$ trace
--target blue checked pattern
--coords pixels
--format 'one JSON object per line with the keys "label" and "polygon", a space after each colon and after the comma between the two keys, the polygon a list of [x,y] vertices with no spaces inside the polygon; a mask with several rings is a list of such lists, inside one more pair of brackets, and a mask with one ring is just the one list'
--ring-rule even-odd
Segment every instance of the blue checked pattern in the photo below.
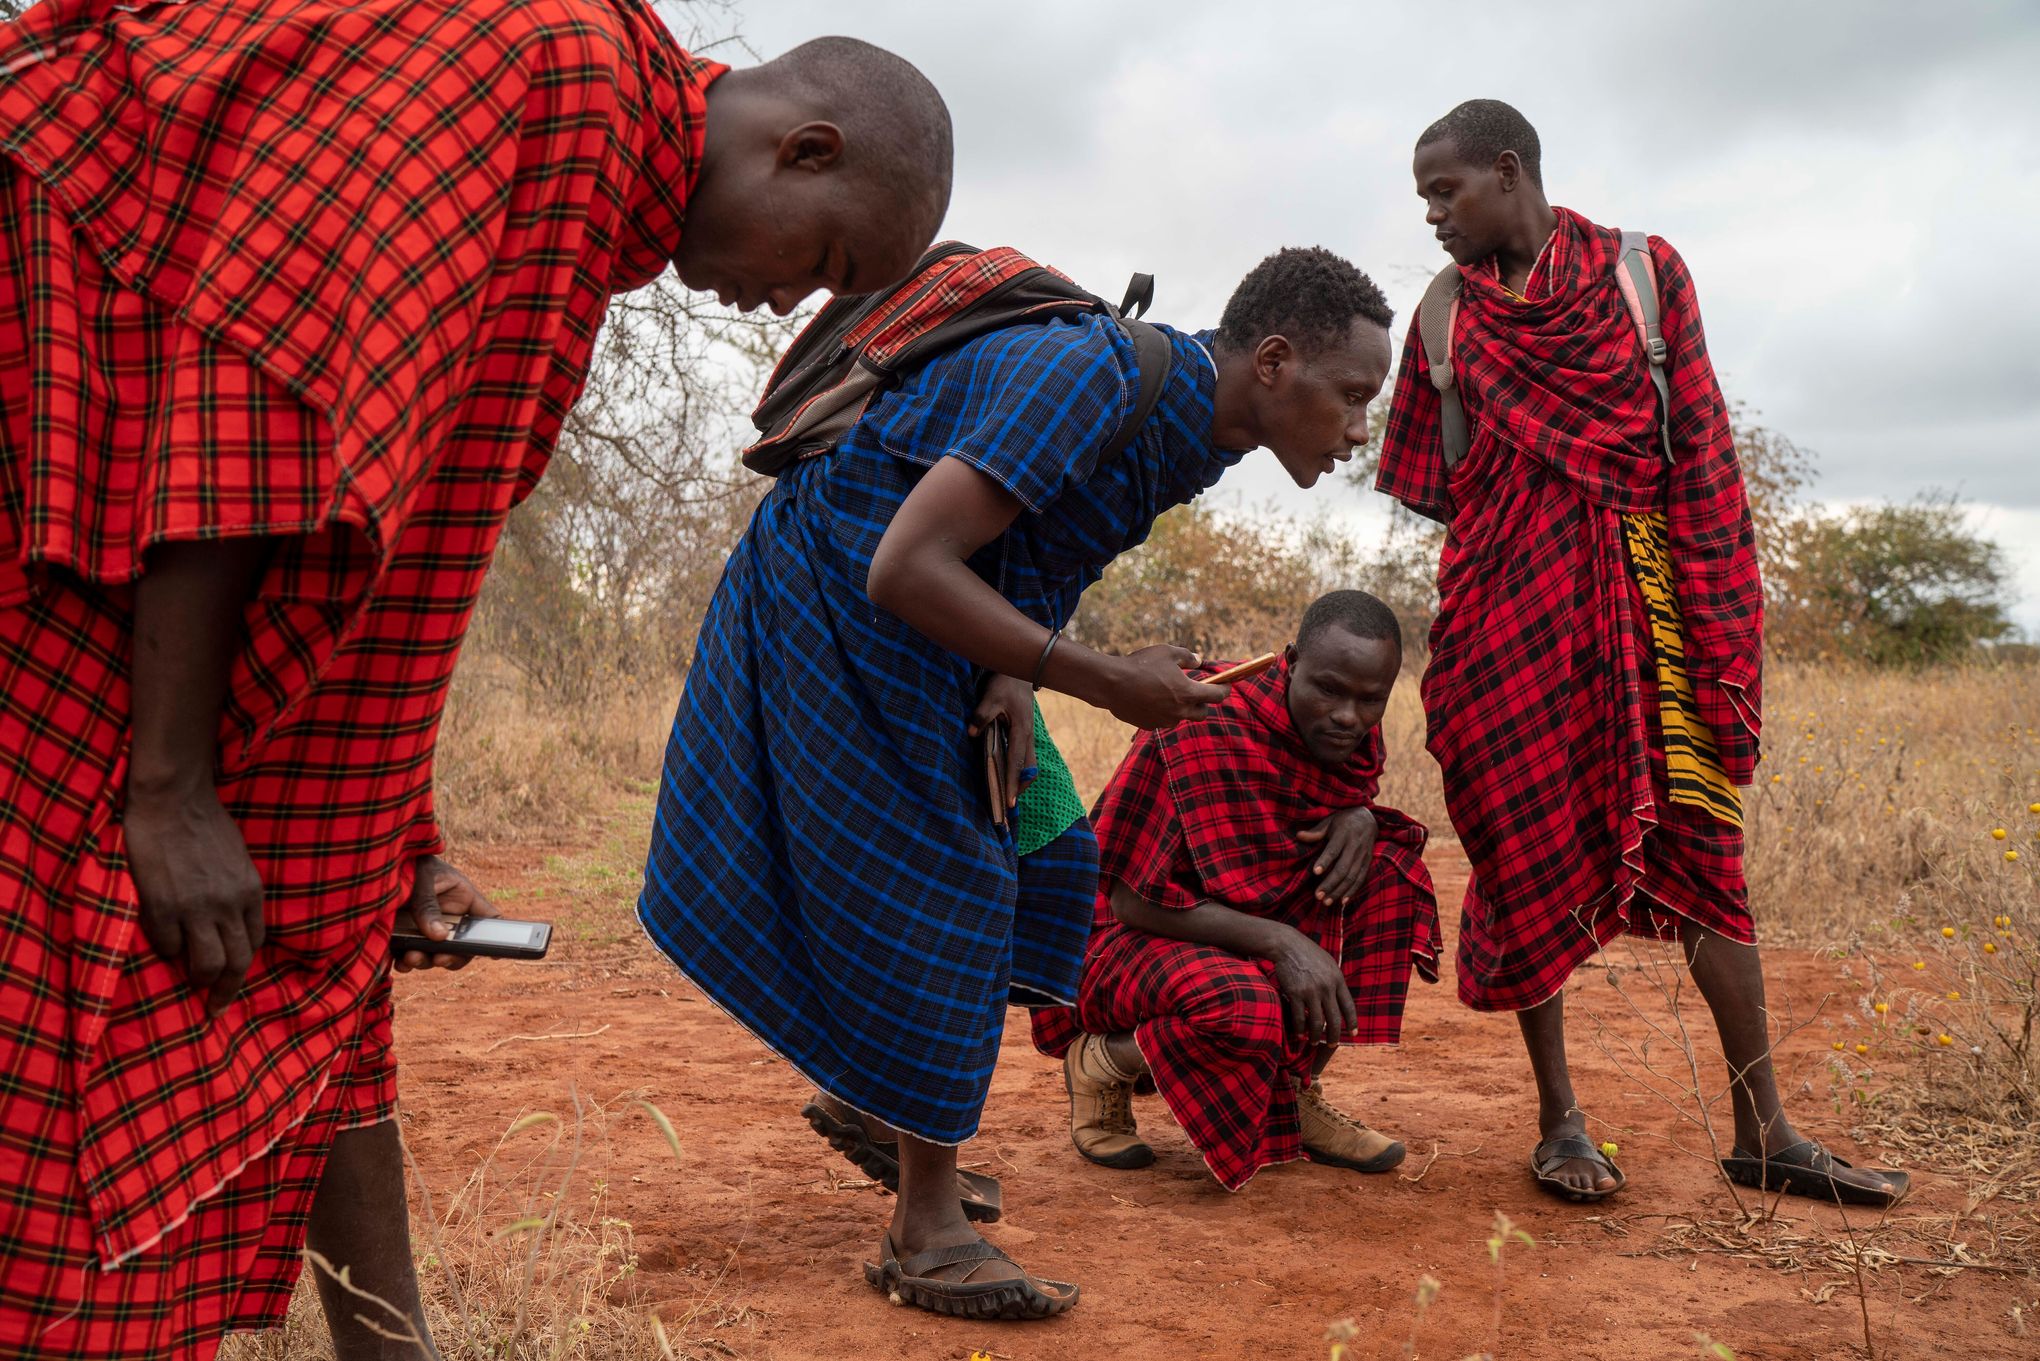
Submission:
{"label": "blue checked pattern", "polygon": [[705,621],[668,748],[639,916],[650,938],[707,996],[829,1094],[926,1139],[953,1144],[974,1135],[1009,1003],[1073,998],[1095,883],[1095,845],[1083,823],[1042,851],[1038,876],[1019,873],[1009,833],[990,824],[965,724],[975,701],[973,668],[870,604],[864,589],[871,556],[892,516],[927,467],[944,456],[962,458],[1012,492],[1028,509],[973,565],[1031,618],[1060,626],[1107,563],[1144,539],[1158,514],[1201,493],[1241,456],[1209,447],[1215,372],[1200,340],[1174,332],[1175,367],[1155,413],[1119,458],[1097,467],[1097,454],[1135,398],[1138,378],[1131,344],[1107,317],[997,331],[929,363],[878,402],[832,454],[792,467],[776,483],[729,561]]}

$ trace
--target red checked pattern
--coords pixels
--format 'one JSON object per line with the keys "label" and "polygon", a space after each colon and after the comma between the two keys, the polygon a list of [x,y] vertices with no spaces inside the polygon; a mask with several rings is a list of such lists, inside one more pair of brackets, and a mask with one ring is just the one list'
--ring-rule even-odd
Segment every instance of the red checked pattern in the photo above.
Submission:
{"label": "red checked pattern", "polygon": [[1724,403],[1710,363],[1690,273],[1669,243],[1649,238],[1659,280],[1675,460],[1668,470],[1658,439],[1658,413],[1640,342],[1612,274],[1620,236],[1560,208],[1558,230],[1519,300],[1502,288],[1491,263],[1468,270],[1454,338],[1455,377],[1474,438],[1469,456],[1448,474],[1439,449],[1438,407],[1417,325],[1411,325],[1385,439],[1379,489],[1449,525],[1439,573],[1441,601],[1424,688],[1430,748],[1443,767],[1448,808],[1474,868],[1459,945],[1459,996],[1476,1009],[1519,1010],[1551,998],[1581,961],[1624,929],[1662,936],[1676,925],[1656,910],[1666,907],[1743,942],[1752,939],[1738,832],[1666,799],[1647,618],[1625,554],[1621,514],[1663,510],[1696,699],[1734,782],[1748,784],[1758,758],[1762,601],[1753,530]]}
{"label": "red checked pattern", "polygon": [[[504,0],[453,5],[272,0],[134,5],[48,0],[0,31],[0,403],[0,1086],[8,1112],[0,1137],[0,1347],[51,1357],[209,1357],[221,1328],[277,1320],[295,1274],[303,1213],[333,1130],[388,1116],[387,928],[417,855],[438,846],[431,799],[433,741],[449,675],[503,518],[542,473],[611,292],[649,281],[670,259],[701,144],[706,85],[723,68],[688,58],[637,0]],[[118,817],[127,741],[130,584],[150,543],[233,535],[280,538],[253,602],[220,733],[219,785],[265,884],[268,939],[236,1003],[210,1023],[180,971],[157,960],[137,931]]]}
{"label": "red checked pattern", "polygon": [[[1286,922],[1340,961],[1360,1016],[1354,1044],[1396,1043],[1412,966],[1435,981],[1439,932],[1431,880],[1421,857],[1427,829],[1397,811],[1374,804],[1385,752],[1377,729],[1344,766],[1329,770],[1308,757],[1287,710],[1287,664],[1237,685],[1207,719],[1139,735],[1099,802],[1094,819],[1103,881],[1076,1008],[1039,1009],[1032,1015],[1036,1047],[1059,1057],[1079,1034],[1133,1030],[1161,1095],[1220,1183],[1236,1190],[1262,1167],[1303,1156],[1294,1093],[1309,1080],[1312,1045],[1287,1031],[1271,964],[1126,928],[1112,916],[1107,894],[1114,879],[1162,907],[1184,910],[1206,901]],[[1312,868],[1320,850],[1295,840],[1295,833],[1339,810],[1371,807],[1381,830],[1361,897],[1346,909],[1317,902]]]}

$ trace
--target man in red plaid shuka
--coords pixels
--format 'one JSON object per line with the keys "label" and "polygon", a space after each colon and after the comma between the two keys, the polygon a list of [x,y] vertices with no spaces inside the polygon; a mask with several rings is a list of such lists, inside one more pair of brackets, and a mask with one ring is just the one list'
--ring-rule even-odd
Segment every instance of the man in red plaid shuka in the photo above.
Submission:
{"label": "man in red plaid shuka", "polygon": [[1762,975],[1744,883],[1740,795],[1758,760],[1762,602],[1751,518],[1690,275],[1668,242],[1647,238],[1660,306],[1669,409],[1661,413],[1645,347],[1616,275],[1622,236],[1544,199],[1535,130],[1509,105],[1482,99],[1461,105],[1420,137],[1413,168],[1429,221],[1460,274],[1450,371],[1471,432],[1470,450],[1449,467],[1441,443],[1441,402],[1418,322],[1411,327],[1384,442],[1379,489],[1447,526],[1424,701],[1451,817],[1473,865],[1458,944],[1459,995],[1472,1008],[1517,1012],[1539,1088],[1541,1142],[1530,1160],[1540,1187],[1573,1200],[1595,1200],[1619,1190],[1624,1176],[1587,1134],[1565,1063],[1562,987],[1578,965],[1622,932],[1677,940],[1714,1015],[1731,1072],[1736,1147],[1723,1166],[1737,1180],[1808,1194],[1888,1205],[1905,1191],[1905,1175],[1854,1169],[1795,1132],[1781,1107],[1769,1055]]}
{"label": "man in red plaid shuka", "polygon": [[280,1324],[306,1241],[395,1308],[388,1316],[321,1279],[339,1356],[432,1356],[411,1268],[390,1056],[390,928],[403,904],[435,940],[460,911],[494,911],[437,853],[431,754],[446,683],[504,516],[536,483],[583,380],[608,298],[677,264],[686,284],[785,312],[812,290],[884,286],[909,269],[939,224],[949,189],[949,123],[939,97],[908,64],[851,39],[824,39],[745,72],[689,57],[639,1],[191,0],[187,3],[46,0],[0,30],[0,918],[0,1355],[209,1358],[226,1331]]}
{"label": "man in red plaid shuka", "polygon": [[1149,1078],[1220,1184],[1237,1191],[1262,1167],[1303,1158],[1374,1173],[1400,1164],[1404,1146],[1333,1109],[1316,1080],[1340,1045],[1397,1043],[1412,964],[1435,982],[1438,930],[1431,880],[1421,858],[1426,828],[1374,800],[1384,759],[1378,723],[1401,665],[1400,631],[1393,614],[1371,594],[1340,590],[1312,604],[1280,666],[1236,685],[1206,719],[1140,734],[1101,798],[1094,817],[1102,882],[1076,1006],[1034,1011],[1035,1045],[1064,1062],[1074,1142],[1082,1156],[1107,1166],[1131,1169],[1154,1160],[1130,1113],[1135,1082]]}

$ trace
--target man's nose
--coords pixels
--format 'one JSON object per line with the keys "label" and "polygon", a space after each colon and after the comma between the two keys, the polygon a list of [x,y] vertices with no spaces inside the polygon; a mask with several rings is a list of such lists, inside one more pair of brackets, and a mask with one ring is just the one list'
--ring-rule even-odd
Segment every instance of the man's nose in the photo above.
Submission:
{"label": "man's nose", "polygon": [[787,316],[816,289],[814,285],[802,285],[788,284],[769,290],[766,296],[771,308],[776,315]]}
{"label": "man's nose", "polygon": [[1427,201],[1426,222],[1435,227],[1442,224],[1446,218],[1446,214],[1442,204],[1436,201]]}
{"label": "man's nose", "polygon": [[1356,407],[1356,413],[1347,424],[1345,432],[1346,439],[1356,449],[1364,448],[1369,442],[1371,432],[1366,405]]}

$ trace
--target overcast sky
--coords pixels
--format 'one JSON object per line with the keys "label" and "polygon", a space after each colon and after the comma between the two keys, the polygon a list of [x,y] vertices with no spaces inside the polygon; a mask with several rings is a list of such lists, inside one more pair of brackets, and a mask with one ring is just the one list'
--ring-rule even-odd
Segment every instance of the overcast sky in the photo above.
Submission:
{"label": "overcast sky", "polygon": [[[983,245],[1014,244],[1113,297],[1135,268],[1158,275],[1157,319],[1193,326],[1213,325],[1233,285],[1260,257],[1285,244],[1324,244],[1374,275],[1398,310],[1398,338],[1429,274],[1443,263],[1410,180],[1409,151],[1423,126],[1465,97],[1502,97],[1539,128],[1549,196],[1601,223],[1664,234],[1692,266],[1722,384],[1818,456],[1824,500],[1904,499],[1932,486],[1957,492],[2016,561],[2022,622],[2040,634],[2040,292],[2034,282],[2040,178],[2040,4],[1746,1],[1699,4],[1242,4],[1235,0],[1032,0],[1028,3],[748,0],[737,11],[749,42],[766,56],[821,32],[849,32],[907,55],[946,93],[957,123],[957,186],[945,234]],[[1341,482],[1301,496],[1266,458],[1251,459],[1224,484],[1235,496],[1374,523],[1376,495]]]}

